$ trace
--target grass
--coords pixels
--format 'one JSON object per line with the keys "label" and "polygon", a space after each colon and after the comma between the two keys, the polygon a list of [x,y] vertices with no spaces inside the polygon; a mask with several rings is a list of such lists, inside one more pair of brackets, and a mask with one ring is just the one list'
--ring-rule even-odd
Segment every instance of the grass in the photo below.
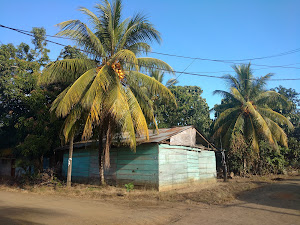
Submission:
{"label": "grass", "polygon": [[163,192],[159,192],[155,190],[143,189],[135,189],[129,192],[127,192],[125,187],[101,186],[78,184],[73,184],[71,188],[68,188],[64,186],[49,187],[45,186],[26,186],[21,189],[16,186],[0,185],[0,190],[3,190],[16,192],[33,193],[43,195],[50,195],[72,197],[88,199],[97,199],[112,200],[136,202],[146,201],[165,202],[182,202],[190,204],[198,204],[202,203],[211,204],[223,204],[233,200],[246,191],[255,189],[271,183],[280,182],[275,179],[279,177],[283,179],[289,178],[289,176],[276,176],[254,176],[247,178],[242,178],[236,177],[225,183],[220,180],[216,183],[203,185],[193,185],[187,188]]}

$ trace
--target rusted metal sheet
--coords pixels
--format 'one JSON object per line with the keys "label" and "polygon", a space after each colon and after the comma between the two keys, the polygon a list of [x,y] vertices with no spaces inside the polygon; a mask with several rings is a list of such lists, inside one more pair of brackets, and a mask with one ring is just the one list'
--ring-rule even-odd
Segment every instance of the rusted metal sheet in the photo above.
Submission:
{"label": "rusted metal sheet", "polygon": [[[210,144],[197,130],[192,126],[182,126],[184,127],[163,128],[156,130],[149,130],[149,138],[147,141],[145,136],[137,136],[136,139],[137,144],[150,143],[166,143],[171,145],[195,147],[201,149],[210,150],[214,149],[203,146],[202,143],[199,143],[199,139],[200,139],[209,146]],[[74,147],[79,148],[86,148],[92,146],[97,146],[98,141],[94,140],[84,141],[74,143]],[[68,145],[57,149],[55,150],[64,150],[68,149]],[[120,144],[116,142],[113,142],[112,145],[119,146]],[[126,134],[123,135],[125,140]],[[122,144],[122,139],[121,142]]]}
{"label": "rusted metal sheet", "polygon": [[158,133],[156,130],[149,130],[149,140],[145,140],[145,137],[137,137],[137,142],[150,143],[159,143],[165,141],[169,139],[173,136],[178,134],[186,130],[193,128],[193,126],[186,126],[182,127],[164,128],[158,129]]}

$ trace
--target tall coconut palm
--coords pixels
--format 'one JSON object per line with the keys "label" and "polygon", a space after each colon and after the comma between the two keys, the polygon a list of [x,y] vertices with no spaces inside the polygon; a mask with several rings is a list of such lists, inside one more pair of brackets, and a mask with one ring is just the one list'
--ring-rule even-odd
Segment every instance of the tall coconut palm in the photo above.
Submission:
{"label": "tall coconut palm", "polygon": [[[161,83],[145,74],[154,69],[160,69],[172,72],[172,68],[164,62],[158,59],[146,57],[136,57],[150,50],[149,42],[155,41],[159,43],[161,39],[160,34],[142,14],[137,14],[133,17],[121,20],[122,4],[121,0],[115,0],[112,4],[106,0],[96,6],[97,12],[96,14],[81,6],[80,11],[88,16],[91,28],[79,20],[68,20],[57,25],[61,30],[57,35],[71,38],[75,40],[77,45],[88,55],[90,59],[67,59],[51,63],[45,67],[43,76],[41,79],[42,83],[64,82],[75,77],[68,78],[68,74],[78,74],[78,70],[83,73],[76,80],[61,96],[55,108],[56,115],[63,117],[68,116],[77,105],[88,112],[83,131],[82,139],[90,139],[97,127],[99,142],[99,170],[102,184],[104,182],[103,165],[109,168],[109,149],[115,133],[122,134],[122,140],[134,150],[136,145],[136,134],[148,138],[148,130],[146,118],[154,121],[153,106],[148,94],[159,95],[167,99],[176,100],[171,92]],[[101,142],[105,138],[105,143]]]}
{"label": "tall coconut palm", "polygon": [[232,66],[236,73],[236,76],[229,75],[225,76],[228,80],[231,87],[229,92],[217,90],[213,93],[223,95],[225,99],[224,103],[213,108],[218,112],[221,112],[215,122],[214,128],[215,130],[214,136],[218,141],[221,135],[223,144],[228,147],[230,143],[237,135],[241,135],[244,139],[255,152],[259,153],[259,140],[263,139],[269,143],[276,151],[278,148],[277,142],[284,146],[287,146],[287,137],[280,125],[285,125],[292,130],[293,126],[289,120],[279,113],[273,111],[270,107],[272,102],[277,101],[286,102],[285,98],[276,92],[274,91],[265,91],[265,84],[272,75],[273,74],[268,74],[258,79],[254,79],[250,63],[246,65]]}

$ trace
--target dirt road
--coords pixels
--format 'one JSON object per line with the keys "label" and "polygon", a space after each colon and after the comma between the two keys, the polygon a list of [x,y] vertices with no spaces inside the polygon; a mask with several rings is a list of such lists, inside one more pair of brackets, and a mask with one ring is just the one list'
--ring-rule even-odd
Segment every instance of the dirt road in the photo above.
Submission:
{"label": "dirt road", "polygon": [[125,202],[97,200],[90,200],[74,199],[63,197],[45,196],[33,194],[0,191],[0,224],[100,224],[174,224],[178,225],[189,224],[212,224],[216,225],[231,224],[233,225],[238,224],[248,225],[252,224],[281,225],[288,224],[300,225],[300,176],[287,180],[279,181],[275,183],[245,194],[238,199],[226,205],[219,206],[203,204],[199,205],[183,203],[153,202],[154,201],[145,202],[137,201]]}

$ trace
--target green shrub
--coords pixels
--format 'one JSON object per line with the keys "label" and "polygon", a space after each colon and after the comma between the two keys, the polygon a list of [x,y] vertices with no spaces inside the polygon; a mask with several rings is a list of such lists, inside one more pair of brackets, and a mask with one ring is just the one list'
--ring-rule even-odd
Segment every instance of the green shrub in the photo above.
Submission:
{"label": "green shrub", "polygon": [[126,191],[129,192],[133,190],[134,188],[134,184],[130,183],[126,184],[125,185]]}

